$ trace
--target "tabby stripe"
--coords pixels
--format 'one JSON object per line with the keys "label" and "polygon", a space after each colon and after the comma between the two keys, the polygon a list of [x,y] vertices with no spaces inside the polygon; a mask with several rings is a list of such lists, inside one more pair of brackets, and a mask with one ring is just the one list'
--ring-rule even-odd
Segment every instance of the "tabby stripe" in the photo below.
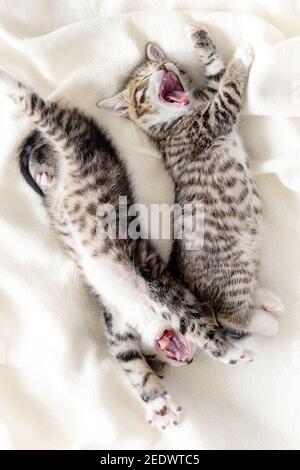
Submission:
{"label": "tabby stripe", "polygon": [[132,334],[134,333],[129,332],[122,335],[117,333],[114,335],[117,340],[120,341],[134,340],[138,339],[137,335]]}
{"label": "tabby stripe", "polygon": [[239,97],[241,96],[240,90],[238,88],[236,84],[236,83],[231,81],[231,82],[226,83],[226,86],[232,88]]}
{"label": "tabby stripe", "polygon": [[219,101],[224,110],[231,116],[232,120],[233,119],[236,117],[233,111],[228,107],[220,95],[219,97]]}
{"label": "tabby stripe", "polygon": [[32,116],[33,115],[37,105],[38,101],[38,96],[34,93],[32,93],[30,99],[30,106],[31,110],[29,116]]}
{"label": "tabby stripe", "polygon": [[143,379],[143,381],[142,386],[144,387],[148,381],[148,380],[152,373],[151,372],[147,372],[149,373],[146,373]]}
{"label": "tabby stripe", "polygon": [[250,289],[246,288],[242,289],[231,290],[226,294],[230,296],[231,297],[233,297],[241,295],[246,295],[250,293]]}
{"label": "tabby stripe", "polygon": [[207,66],[211,65],[216,59],[216,57],[213,57],[209,59],[208,62],[207,62],[203,65]]}
{"label": "tabby stripe", "polygon": [[[214,104],[215,109],[214,110],[214,116],[217,121],[219,119],[219,115],[221,115],[225,122],[226,122],[228,118],[228,113],[231,117],[233,116],[229,109],[225,108],[225,110],[221,110],[216,101]],[[220,101],[220,98],[219,99]],[[224,109],[224,106],[223,107]]]}
{"label": "tabby stripe", "polygon": [[218,73],[210,75],[206,75],[208,76],[206,78],[209,80],[219,81],[222,77],[224,75],[225,69],[226,68],[222,68]]}
{"label": "tabby stripe", "polygon": [[242,203],[244,201],[247,196],[249,192],[248,188],[246,187],[239,196],[238,199],[239,202]]}
{"label": "tabby stripe", "polygon": [[210,86],[208,86],[207,85],[206,90],[212,93],[216,93],[217,89],[218,88],[214,88]]}
{"label": "tabby stripe", "polygon": [[123,362],[128,362],[132,360],[141,359],[142,357],[140,353],[135,349],[131,349],[123,352],[118,353],[116,357],[119,360]]}
{"label": "tabby stripe", "polygon": [[205,98],[208,99],[210,98],[209,94],[205,93],[205,91],[203,90],[201,91],[202,95],[204,95]]}
{"label": "tabby stripe", "polygon": [[112,316],[109,312],[105,311],[104,314],[104,318],[106,326],[106,327],[108,331],[112,336],[113,332],[113,325]]}
{"label": "tabby stripe", "polygon": [[180,332],[182,335],[186,335],[185,334],[187,330],[188,322],[186,318],[182,317],[180,320]]}
{"label": "tabby stripe", "polygon": [[238,109],[240,105],[238,101],[237,101],[233,98],[232,97],[228,92],[224,92],[224,97],[226,97],[228,102],[230,102],[228,103],[234,106]]}

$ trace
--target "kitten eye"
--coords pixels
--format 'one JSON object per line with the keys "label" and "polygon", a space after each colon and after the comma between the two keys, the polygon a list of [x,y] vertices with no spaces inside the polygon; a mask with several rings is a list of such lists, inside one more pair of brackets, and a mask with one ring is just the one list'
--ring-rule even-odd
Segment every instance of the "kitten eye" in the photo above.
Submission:
{"label": "kitten eye", "polygon": [[140,105],[144,103],[145,99],[146,91],[147,91],[147,87],[145,87],[141,90],[137,90],[135,93],[135,97],[139,104]]}
{"label": "kitten eye", "polygon": [[145,100],[146,90],[147,90],[145,87],[140,98],[140,104],[143,104]]}

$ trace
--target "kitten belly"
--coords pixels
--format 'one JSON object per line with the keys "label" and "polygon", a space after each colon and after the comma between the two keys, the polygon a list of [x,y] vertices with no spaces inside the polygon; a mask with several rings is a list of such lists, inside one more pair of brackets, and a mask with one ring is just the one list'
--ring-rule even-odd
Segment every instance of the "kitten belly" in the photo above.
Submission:
{"label": "kitten belly", "polygon": [[90,283],[101,297],[110,310],[114,310],[114,319],[118,318],[119,329],[124,325],[125,330],[128,325],[139,333],[141,348],[143,354],[155,354],[157,358],[165,362],[169,362],[173,365],[182,365],[191,360],[194,352],[192,348],[179,332],[175,332],[171,327],[169,323],[164,320],[162,316],[162,311],[167,309],[151,300],[148,295],[143,279],[131,272],[124,272],[124,268],[110,259],[85,259],[83,262],[83,268],[86,276]]}
{"label": "kitten belly", "polygon": [[83,246],[80,239],[80,235],[73,226],[72,230],[73,236],[73,241],[76,251],[79,256],[79,263],[88,283],[101,298],[103,302],[108,308],[114,312],[114,317],[117,321],[118,330],[129,326],[137,331],[141,336],[143,349],[148,352],[152,352],[156,347],[155,341],[161,336],[165,328],[169,326],[163,318],[157,313],[158,307],[149,297],[145,281],[135,273],[133,269],[115,261],[110,254],[100,255],[97,257],[92,257],[89,252],[87,247]]}
{"label": "kitten belly", "polygon": [[181,334],[173,329],[169,322],[163,318],[162,314],[168,312],[168,308],[159,302],[151,299],[146,281],[134,271],[134,268],[115,260],[114,256],[109,253],[91,257],[88,246],[83,245],[80,232],[65,212],[64,218],[67,222],[67,229],[70,235],[68,241],[77,254],[77,260],[83,272],[88,283],[99,296],[112,315],[115,332],[121,334],[128,332],[128,327],[133,328],[140,336],[141,351],[145,354],[154,354],[162,361],[169,362],[173,365],[181,365],[188,362],[192,359],[194,350]]}
{"label": "kitten belly", "polygon": [[247,279],[247,288],[250,292],[243,295],[241,300],[247,303],[254,287],[258,262],[256,253],[260,218],[260,202],[247,165],[247,154],[237,133],[233,131],[229,136],[217,142],[215,147],[211,149],[207,159],[193,162],[195,173],[196,184],[188,184],[188,180],[184,180],[182,186],[178,185],[177,199],[181,204],[187,200],[195,203],[204,201],[204,228],[202,244],[201,248],[194,251],[185,250],[184,244],[179,243],[178,254],[178,262],[189,287],[200,295],[201,299],[207,301],[218,300],[221,294],[224,299],[222,306],[227,298],[228,293],[239,287],[243,290],[242,282],[239,278]]}
{"label": "kitten belly", "polygon": [[120,320],[135,329],[141,334],[146,331],[149,338],[158,337],[163,327],[158,320],[157,316],[153,312],[151,303],[143,279],[138,276],[132,271],[117,263],[108,255],[101,256],[94,258],[85,253],[80,260],[83,271],[88,282],[101,297],[105,305],[109,306],[113,306],[120,316]]}
{"label": "kitten belly", "polygon": [[126,271],[124,267],[113,261],[109,256],[96,258],[86,257],[84,256],[81,261],[83,270],[89,283],[100,296],[104,303],[110,310],[114,312],[114,320],[119,330],[125,329],[129,326],[137,331],[140,336],[141,351],[145,354],[154,354],[162,361],[169,362],[173,365],[182,365],[191,360],[194,351],[187,341],[179,333],[174,331],[166,320],[162,319],[162,311],[167,309],[150,299],[143,279],[131,272]]}

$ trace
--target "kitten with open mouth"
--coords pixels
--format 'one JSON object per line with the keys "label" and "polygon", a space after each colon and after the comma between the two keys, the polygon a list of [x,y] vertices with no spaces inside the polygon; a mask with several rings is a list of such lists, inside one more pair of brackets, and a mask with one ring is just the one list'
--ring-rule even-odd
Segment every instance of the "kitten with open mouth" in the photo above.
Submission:
{"label": "kitten with open mouth", "polygon": [[[68,253],[77,264],[88,284],[104,308],[99,308],[99,314],[103,312],[110,350],[146,407],[148,421],[161,429],[178,422],[178,415],[181,409],[170,397],[164,384],[147,362],[154,359],[175,365],[182,365],[190,362],[193,352],[192,345],[226,364],[252,361],[253,354],[234,345],[223,337],[209,308],[201,303],[171,272],[149,240],[128,238],[124,239],[109,226],[104,238],[98,231],[104,218],[98,214],[98,207],[108,206],[118,215],[120,198],[126,196],[129,206],[135,203],[125,165],[113,144],[96,122],[75,108],[65,107],[61,104],[45,100],[28,87],[0,70],[0,88],[22,109],[23,113],[32,119],[36,129],[22,145],[19,158],[21,170],[27,181],[41,196],[54,228]],[[182,90],[171,75],[167,74],[165,84],[166,97],[172,95],[177,99]]]}
{"label": "kitten with open mouth", "polygon": [[189,92],[185,91],[183,86],[178,76],[174,72],[170,70],[164,69],[164,74],[160,85],[159,92],[159,98],[164,101],[168,103],[174,104],[178,106],[185,106],[190,103]]}
{"label": "kitten with open mouth", "polygon": [[194,350],[190,342],[185,339],[184,336],[178,333],[171,329],[166,329],[160,339],[156,340],[156,344],[158,349],[165,354],[168,359],[173,361],[179,365],[183,363],[189,363],[192,361]]}
{"label": "kitten with open mouth", "polygon": [[[130,119],[146,132],[160,150],[164,164],[174,183],[175,203],[183,207],[201,207],[204,219],[202,226],[202,243],[194,249],[187,249],[187,240],[183,237],[174,240],[170,266],[200,300],[211,306],[221,330],[229,338],[236,339],[255,333],[274,336],[278,330],[277,315],[284,312],[284,307],[276,294],[258,285],[258,269],[259,263],[257,247],[262,215],[261,203],[254,179],[251,172],[249,159],[236,125],[250,68],[254,57],[252,48],[248,43],[240,46],[226,67],[205,27],[187,25],[186,30],[204,71],[207,83],[202,89],[197,89],[186,72],[170,61],[162,49],[153,43],[148,44],[146,51],[146,61],[135,70],[125,88],[115,96],[99,101],[98,106]],[[166,333],[161,343],[171,357],[177,357],[172,349],[175,343],[179,345],[179,358],[187,352],[173,336]],[[182,217],[174,215],[174,231],[182,226]]]}

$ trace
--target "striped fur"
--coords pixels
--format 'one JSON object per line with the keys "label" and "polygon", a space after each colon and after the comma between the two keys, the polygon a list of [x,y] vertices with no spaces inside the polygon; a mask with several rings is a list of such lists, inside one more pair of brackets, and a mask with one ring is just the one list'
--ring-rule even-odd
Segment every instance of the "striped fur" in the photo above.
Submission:
{"label": "striped fur", "polygon": [[[211,306],[224,333],[233,338],[238,338],[251,332],[265,333],[266,329],[261,323],[268,323],[268,334],[277,331],[277,320],[265,312],[261,304],[256,303],[258,258],[256,249],[259,229],[261,222],[261,206],[256,186],[250,172],[248,159],[236,126],[243,93],[252,59],[252,48],[246,47],[238,49],[226,69],[207,30],[193,27],[190,36],[205,73],[207,81],[206,87],[197,91],[188,76],[173,63],[169,62],[163,52],[158,47],[157,60],[154,53],[149,54],[146,63],[138,68],[124,91],[112,99],[105,100],[98,105],[117,111],[116,105],[122,106],[124,116],[128,116],[151,136],[159,146],[165,165],[172,177],[175,187],[175,202],[183,206],[188,203],[201,204],[204,208],[204,240],[202,249],[187,251],[184,240],[175,240],[170,265],[197,297]],[[157,81],[162,82],[163,73],[166,69],[175,72],[185,91],[189,92],[190,99],[187,105],[175,106],[165,102],[158,92]],[[257,322],[258,315],[262,321]]]}
{"label": "striped fur", "polygon": [[161,427],[174,422],[179,411],[170,398],[163,383],[147,362],[147,356],[166,362],[171,362],[157,347],[156,341],[161,337],[165,330],[172,329],[186,341],[206,351],[211,357],[215,357],[227,363],[231,362],[233,357],[237,360],[250,360],[252,355],[233,347],[222,335],[209,309],[203,305],[169,272],[167,267],[148,240],[136,240],[117,238],[102,238],[97,236],[97,225],[102,218],[96,212],[100,204],[110,204],[116,209],[117,217],[120,216],[118,205],[120,196],[127,196],[129,205],[134,201],[126,170],[113,145],[94,121],[76,109],[64,107],[56,103],[45,101],[28,87],[16,82],[3,72],[0,72],[0,85],[33,121],[37,129],[25,142],[20,153],[20,163],[23,173],[33,188],[44,195],[43,201],[50,216],[52,225],[66,248],[81,270],[87,283],[99,299],[103,307],[109,347],[141,398],[148,406],[148,420]]}

